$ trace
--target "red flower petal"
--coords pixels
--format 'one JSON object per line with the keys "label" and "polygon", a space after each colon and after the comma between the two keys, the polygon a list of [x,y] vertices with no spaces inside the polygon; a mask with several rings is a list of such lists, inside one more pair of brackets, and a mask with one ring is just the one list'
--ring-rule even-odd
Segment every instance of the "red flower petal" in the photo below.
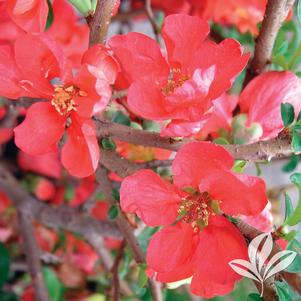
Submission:
{"label": "red flower petal", "polygon": [[207,97],[210,87],[215,76],[215,67],[213,66],[205,70],[198,69],[194,70],[192,77],[186,81],[179,87],[174,90],[173,93],[166,97],[164,104],[166,111],[170,112],[172,118],[184,119],[192,121],[196,121],[203,117],[203,115],[210,107],[211,103],[211,99],[208,99]]}
{"label": "red flower petal", "polygon": [[265,192],[265,182],[258,177],[249,176],[244,174],[236,174],[232,172],[219,169],[214,170],[208,170],[206,176],[200,181],[199,190],[209,192],[211,197],[216,200],[221,201],[220,206],[223,211],[228,214],[233,215],[243,214],[244,215],[252,215],[259,214],[265,207],[268,201]]}
{"label": "red flower petal", "polygon": [[258,76],[250,82],[240,95],[239,102],[242,112],[248,113],[248,124],[255,122],[260,123],[263,129],[263,134],[262,139],[275,137],[283,128],[283,124],[280,111],[280,103],[291,103],[295,108],[295,113],[298,114],[301,109],[301,83],[299,78],[294,73],[287,71],[280,72],[276,71],[270,71],[272,72],[267,72]]}
{"label": "red flower petal", "polygon": [[162,30],[162,34],[164,39],[168,54],[169,62],[176,67],[181,67],[186,71],[192,58],[196,51],[201,45],[207,36],[210,30],[210,28],[207,22],[197,17],[179,14],[174,14],[176,15],[171,15],[165,18],[164,24]]}
{"label": "red flower petal", "polygon": [[183,223],[179,223],[174,226],[168,226],[155,233],[152,237],[149,244],[147,251],[147,261],[149,268],[161,273],[171,272],[179,267],[184,265],[189,262],[196,246],[196,242],[194,240],[194,234],[191,225]]}
{"label": "red flower petal", "polygon": [[68,171],[72,175],[78,177],[86,177],[94,173],[97,167],[99,159],[99,149],[98,142],[96,138],[95,130],[93,124],[90,120],[82,121],[73,116],[71,126],[67,129],[68,136],[67,140],[63,147],[61,155],[62,164]]}
{"label": "red flower petal", "polygon": [[247,247],[244,239],[242,235],[235,226],[231,224],[225,217],[215,216],[210,218],[209,224],[199,235],[199,242],[195,254],[194,272],[191,285],[191,290],[194,294],[199,295],[205,298],[211,298],[217,295],[223,295],[232,291],[235,281],[239,280],[241,277],[230,268],[229,263],[231,260],[238,259],[247,259]]}
{"label": "red flower petal", "polygon": [[114,84],[118,74],[120,68],[118,63],[111,53],[112,51],[100,44],[98,44],[90,48],[86,51],[83,57],[82,64],[89,64],[89,71],[97,78],[101,80],[105,81],[109,84]]}
{"label": "red flower petal", "polygon": [[213,65],[217,66],[216,67],[216,74],[213,82],[210,88],[209,95],[212,99],[219,97],[223,93],[225,92],[231,87],[234,80],[239,73],[243,70],[247,63],[249,58],[250,54],[242,55],[242,48],[240,44],[236,40],[232,39],[224,39],[221,43],[217,44],[211,41],[204,42],[202,45],[193,57],[193,61],[191,64],[191,69],[194,70],[197,68],[206,69]]}
{"label": "red flower petal", "polygon": [[[87,118],[91,117],[93,110],[94,106],[100,98],[100,96],[97,92],[95,88],[96,83],[96,79],[89,71],[87,65],[83,65],[76,76],[73,80],[73,84],[75,84],[82,91],[87,95],[85,96],[78,96],[74,98],[77,108],[76,114],[82,117]],[[102,99],[102,110],[106,106],[108,102],[107,98]]]}
{"label": "red flower petal", "polygon": [[31,83],[31,90],[35,91],[38,97],[51,98],[53,90],[52,86],[49,81],[54,78],[58,77],[64,80],[70,76],[70,74],[66,59],[56,43],[44,35],[38,35],[24,34],[17,39],[14,46],[15,50],[15,61],[22,72],[24,78]]}
{"label": "red flower petal", "polygon": [[108,44],[113,50],[123,69],[125,75],[130,83],[134,81],[145,82],[151,82],[156,83],[159,85],[167,81],[169,73],[169,67],[162,55],[158,45],[154,40],[143,34],[131,32],[126,35],[114,35],[108,42]]}
{"label": "red flower petal", "polygon": [[142,83],[133,83],[128,90],[127,98],[130,110],[136,114],[142,116],[147,119],[160,120],[165,120],[170,117],[169,113],[165,110],[165,106],[164,102],[165,100],[160,90],[155,86],[150,84]]}
{"label": "red flower petal", "polygon": [[14,129],[15,137],[15,142],[18,147],[23,151],[31,155],[40,155],[46,153],[55,152],[57,148],[57,144],[62,135],[63,135],[65,123],[65,118],[58,114],[54,107],[49,103],[44,102],[40,102],[32,105],[27,111],[26,119],[18,126]]}
{"label": "red flower petal", "polygon": [[181,187],[187,187],[189,186],[197,188],[199,185],[202,179],[206,178],[208,172],[213,169],[231,169],[234,163],[232,156],[222,147],[214,144],[210,142],[193,142],[185,145],[179,150],[173,162],[172,167],[173,174],[174,178],[174,184]]}
{"label": "red flower petal", "polygon": [[21,86],[19,82],[22,78],[21,72],[16,64],[15,64],[13,56],[13,51],[12,47],[5,45],[0,46],[0,94],[6,97],[15,99],[20,97],[22,95],[27,96]]}
{"label": "red flower petal", "polygon": [[17,158],[18,159],[18,163],[21,169],[25,171],[31,171],[45,176],[52,177],[58,179],[61,177],[61,172],[62,168],[59,160],[59,156],[57,152],[53,153],[49,153],[37,156],[32,156],[20,151]]}
{"label": "red flower petal", "polygon": [[149,226],[169,225],[174,222],[178,214],[177,211],[178,205],[181,200],[180,196],[175,191],[173,185],[161,179],[159,175],[150,170],[141,170],[128,177],[123,180],[120,191],[121,207],[124,211],[135,213]]}
{"label": "red flower petal", "polygon": [[16,24],[20,26],[24,30],[28,32],[43,32],[45,29],[48,13],[48,5],[46,0],[7,0],[7,9],[10,16]]}

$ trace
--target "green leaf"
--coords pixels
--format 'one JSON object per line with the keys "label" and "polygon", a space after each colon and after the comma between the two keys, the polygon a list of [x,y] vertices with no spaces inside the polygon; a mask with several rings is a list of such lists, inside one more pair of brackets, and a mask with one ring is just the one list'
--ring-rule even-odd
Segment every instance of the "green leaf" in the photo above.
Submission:
{"label": "green leaf", "polygon": [[89,14],[93,12],[92,4],[91,0],[67,0],[82,14],[84,15],[82,16],[88,16]]}
{"label": "green leaf", "polygon": [[106,150],[112,150],[116,148],[116,145],[114,141],[110,138],[103,138],[101,141],[102,148]]}
{"label": "green leaf", "polygon": [[117,206],[116,205],[112,205],[109,209],[108,213],[108,217],[112,220],[116,219],[119,213],[119,210]]}
{"label": "green leaf", "polygon": [[52,4],[50,0],[47,0],[48,7],[49,9],[47,19],[46,26],[46,30],[49,29],[52,24],[54,19],[54,15],[53,8]]}
{"label": "green leaf", "polygon": [[292,204],[292,200],[291,199],[287,193],[285,193],[285,221],[287,221],[289,217],[293,214],[294,209]]}
{"label": "green leaf", "polygon": [[3,301],[18,301],[20,300],[18,296],[11,292],[4,292],[0,291],[0,300]]}
{"label": "green leaf", "polygon": [[298,114],[297,119],[297,121],[300,121],[301,119],[301,110]]}
{"label": "green leaf", "polygon": [[276,56],[280,54],[284,54],[288,49],[289,44],[287,40],[285,40],[279,45],[280,46],[276,45],[277,48],[274,48],[273,53],[274,56]]}
{"label": "green leaf", "polygon": [[9,275],[10,258],[9,253],[4,244],[0,242],[0,289],[7,280]]}
{"label": "green leaf", "polygon": [[297,155],[293,154],[290,158],[290,161],[284,165],[283,164],[282,171],[287,172],[291,172],[296,168],[298,164],[299,158]]}
{"label": "green leaf", "polygon": [[291,290],[289,286],[285,281],[281,282],[279,281],[275,281],[275,284],[276,288],[279,298],[280,301],[293,301],[292,294]]}
{"label": "green leaf", "polygon": [[64,287],[54,271],[51,268],[45,267],[43,269],[44,282],[45,281],[48,290],[49,296],[51,301],[63,301],[64,299]]}
{"label": "green leaf", "polygon": [[285,271],[292,273],[297,273],[301,272],[301,244],[298,240],[294,239],[291,241],[290,241],[286,249],[289,250],[293,251],[297,253],[297,255],[294,260]]}
{"label": "green leaf", "polygon": [[138,279],[138,283],[139,287],[143,287],[147,284],[148,278],[146,272],[146,265],[140,265],[139,268]]}
{"label": "green leaf", "polygon": [[233,171],[237,173],[242,173],[247,164],[247,161],[243,160],[235,160],[234,166],[232,168]]}
{"label": "green leaf", "polygon": [[295,173],[290,176],[290,178],[291,182],[298,186],[299,194],[299,198],[298,203],[296,207],[290,217],[287,219],[286,224],[290,225],[291,226],[297,225],[301,220],[301,174],[299,173]]}
{"label": "green leaf", "polygon": [[299,122],[295,124],[292,130],[291,136],[292,134],[292,148],[294,152],[300,152],[301,150],[301,124],[299,124],[300,120]]}
{"label": "green leaf", "polygon": [[67,185],[65,186],[64,199],[69,202],[70,201],[74,199],[75,195],[75,189],[74,187],[70,185]]}
{"label": "green leaf", "polygon": [[301,23],[301,1],[300,0],[298,1],[297,10],[297,15],[300,25]]}
{"label": "green leaf", "polygon": [[213,142],[220,145],[226,145],[230,144],[227,139],[223,138],[224,137],[220,137],[215,139],[214,138]]}
{"label": "green leaf", "polygon": [[287,127],[293,123],[295,115],[294,112],[294,108],[291,104],[287,103],[281,103],[281,115],[284,126],[285,127]]}
{"label": "green leaf", "polygon": [[158,232],[158,227],[154,228],[151,228],[147,227],[142,231],[138,237],[138,241],[140,246],[144,253],[146,250],[148,246],[149,242],[151,238],[154,234],[157,230]]}
{"label": "green leaf", "polygon": [[256,293],[251,293],[253,294],[249,294],[247,298],[247,301],[264,301],[264,300],[260,295]]}
{"label": "green leaf", "polygon": [[131,122],[130,118],[121,111],[117,111],[117,113],[116,111],[112,119],[113,123],[114,122],[128,126],[130,126]]}
{"label": "green leaf", "polygon": [[115,200],[119,202],[120,202],[120,193],[118,188],[114,188],[112,192],[112,195]]}

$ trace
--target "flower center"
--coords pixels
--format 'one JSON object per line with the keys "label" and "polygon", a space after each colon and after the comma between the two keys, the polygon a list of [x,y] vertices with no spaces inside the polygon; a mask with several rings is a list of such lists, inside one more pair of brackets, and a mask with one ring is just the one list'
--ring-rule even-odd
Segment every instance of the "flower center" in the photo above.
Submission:
{"label": "flower center", "polygon": [[76,106],[77,106],[74,100],[75,97],[80,96],[87,96],[87,94],[83,91],[79,90],[79,88],[73,85],[67,86],[68,87],[61,85],[55,87],[54,92],[53,99],[52,97],[51,103],[55,108],[60,115],[65,116],[71,112],[71,111],[75,111],[77,110]]}
{"label": "flower center", "polygon": [[182,73],[180,68],[172,68],[170,74],[170,76],[165,87],[164,86],[161,90],[164,96],[167,96],[173,93],[175,89],[183,85],[183,83],[189,79],[190,79],[190,76]]}
{"label": "flower center", "polygon": [[212,201],[208,193],[204,192],[205,193],[197,193],[184,198],[182,202],[179,207],[178,212],[180,217],[183,221],[187,223],[191,223],[194,231],[197,232],[202,229],[208,225],[210,215],[215,215],[211,207],[211,203]]}

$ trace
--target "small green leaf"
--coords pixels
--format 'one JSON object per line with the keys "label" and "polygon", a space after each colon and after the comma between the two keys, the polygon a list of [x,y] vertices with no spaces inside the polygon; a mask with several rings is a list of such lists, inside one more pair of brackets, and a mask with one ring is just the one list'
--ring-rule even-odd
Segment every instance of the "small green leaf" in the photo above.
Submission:
{"label": "small green leaf", "polygon": [[118,188],[114,188],[112,192],[112,195],[115,200],[119,202],[120,202],[120,193]]}
{"label": "small green leaf", "polygon": [[256,293],[251,293],[253,294],[249,294],[247,298],[247,301],[264,301],[264,300],[260,295]]}
{"label": "small green leaf", "polygon": [[48,8],[49,8],[48,13],[46,25],[46,30],[49,29],[52,24],[54,19],[54,15],[53,8],[52,4],[50,0],[47,0]]}
{"label": "small green leaf", "polygon": [[298,203],[296,207],[290,217],[287,219],[286,224],[290,225],[291,226],[297,225],[301,220],[301,174],[299,173],[295,173],[290,176],[290,178],[291,182],[298,186],[299,194],[299,198]]}
{"label": "small green leaf", "polygon": [[294,112],[294,108],[291,104],[287,103],[281,103],[281,115],[284,126],[287,127],[293,123],[295,115]]}
{"label": "small green leaf", "polygon": [[291,182],[296,185],[297,185],[300,190],[301,188],[301,173],[295,173],[291,175],[290,178]]}
{"label": "small green leaf", "polygon": [[215,139],[214,138],[213,142],[220,145],[226,145],[230,144],[227,139],[226,139],[222,137],[219,137]]}
{"label": "small green leaf", "polygon": [[116,111],[112,119],[113,123],[114,122],[128,126],[130,126],[131,122],[130,118],[121,111],[117,111],[117,113]]}
{"label": "small green leaf", "polygon": [[82,16],[88,16],[89,14],[93,12],[92,4],[91,0],[67,0],[82,14],[84,15]]}
{"label": "small green leaf", "polygon": [[280,54],[284,54],[288,49],[289,44],[287,40],[284,40],[275,50],[274,48],[273,55],[276,56]]}
{"label": "small green leaf", "polygon": [[300,0],[298,1],[297,10],[297,15],[300,25],[301,23],[301,1]]}
{"label": "small green leaf", "polygon": [[108,217],[112,220],[116,219],[119,213],[119,210],[117,206],[116,205],[112,205],[109,209],[108,213]]}
{"label": "small green leaf", "polygon": [[106,199],[106,197],[104,193],[102,192],[98,192],[96,196],[96,200],[101,201]]}
{"label": "small green leaf", "polygon": [[294,210],[291,199],[287,193],[285,193],[285,221],[288,220],[288,219],[292,214]]}
{"label": "small green leaf", "polygon": [[146,274],[146,265],[141,265],[139,268],[138,280],[138,284],[141,288],[145,286],[147,284],[148,278]]}
{"label": "small green leaf", "polygon": [[11,292],[2,292],[1,290],[0,295],[0,300],[3,301],[20,301],[19,297],[15,294]]}
{"label": "small green leaf", "polygon": [[0,242],[0,289],[7,280],[9,275],[10,258],[9,253],[4,244]]}
{"label": "small green leaf", "polygon": [[245,167],[246,167],[247,161],[243,160],[235,160],[234,166],[232,168],[233,171],[237,173],[241,173],[243,172]]}
{"label": "small green leaf", "polygon": [[301,150],[301,124],[297,123],[296,123],[293,128],[292,131],[291,136],[292,134],[292,148],[294,152],[300,152]]}
{"label": "small green leaf", "polygon": [[294,239],[291,241],[290,241],[286,249],[289,250],[293,251],[297,253],[297,255],[294,260],[285,271],[292,273],[297,273],[301,272],[301,244],[298,240]]}
{"label": "small green leaf", "polygon": [[43,269],[43,275],[49,294],[50,300],[53,301],[63,301],[64,287],[54,271],[51,268],[45,267]]}
{"label": "small green leaf", "polygon": [[287,172],[291,172],[296,168],[298,164],[299,158],[297,155],[293,154],[290,158],[290,161],[284,165],[283,164],[282,171]]}
{"label": "small green leaf", "polygon": [[301,119],[301,110],[298,114],[297,119],[297,121],[300,121]]}
{"label": "small green leaf", "polygon": [[64,199],[68,202],[74,199],[75,195],[75,189],[74,187],[70,185],[67,185],[65,186]]}
{"label": "small green leaf", "polygon": [[275,284],[279,298],[280,301],[293,301],[291,289],[290,289],[288,284],[284,281],[283,282],[277,281],[275,281]]}
{"label": "small green leaf", "polygon": [[116,148],[116,145],[114,141],[110,138],[103,138],[101,141],[102,148],[106,150],[112,150]]}

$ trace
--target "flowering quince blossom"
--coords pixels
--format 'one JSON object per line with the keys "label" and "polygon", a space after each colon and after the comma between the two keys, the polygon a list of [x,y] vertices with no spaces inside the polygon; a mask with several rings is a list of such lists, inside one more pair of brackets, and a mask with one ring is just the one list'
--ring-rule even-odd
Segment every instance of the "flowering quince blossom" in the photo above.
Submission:
{"label": "flowering quince blossom", "polygon": [[160,49],[154,40],[140,33],[130,33],[126,35],[115,35],[108,42],[122,66],[123,73],[130,85],[128,91],[127,99],[129,108],[136,114],[144,118],[154,120],[172,120],[171,124],[175,123],[199,121],[208,116],[204,116],[212,106],[212,101],[221,95],[230,88],[234,79],[244,68],[249,58],[249,54],[242,55],[241,45],[233,39],[226,39],[219,44],[206,40],[209,30],[209,24],[197,17],[178,14],[168,16],[165,20],[162,30],[162,34],[167,51],[167,59],[163,56]]}
{"label": "flowering quince blossom", "polygon": [[37,33],[43,32],[45,29],[48,13],[48,5],[46,0],[0,0],[0,14],[3,15],[0,20],[0,28],[5,30],[6,34],[7,32],[9,36],[14,33],[18,31],[22,30],[26,32]]}
{"label": "flowering quince blossom", "polygon": [[270,71],[258,76],[251,81],[242,92],[239,98],[239,104],[242,112],[247,114],[246,126],[248,127],[256,123],[260,125],[262,129],[262,133],[261,140],[276,137],[283,128],[283,122],[281,116],[281,103],[289,103],[294,106],[296,114],[301,110],[301,83],[299,78],[293,73],[289,71]]}
{"label": "flowering quince blossom", "polygon": [[51,38],[57,42],[64,53],[72,62],[76,67],[80,67],[81,61],[83,54],[88,47],[89,35],[89,30],[87,24],[81,22],[75,11],[69,3],[65,0],[54,0],[53,3],[53,11],[54,17],[53,22],[50,27],[46,32]]}
{"label": "flowering quince blossom", "polygon": [[192,142],[182,147],[172,163],[173,185],[161,179],[159,175],[150,170],[141,170],[126,178],[122,183],[120,192],[122,209],[127,212],[136,213],[149,227],[166,226],[152,236],[147,252],[147,261],[150,275],[155,275],[160,282],[173,282],[192,277],[191,286],[191,291],[195,294],[208,298],[229,293],[240,276],[229,268],[228,262],[237,258],[247,258],[247,247],[242,235],[235,226],[224,217],[221,213],[232,215],[255,215],[260,213],[267,204],[264,181],[259,178],[242,174],[237,174],[231,171],[234,163],[233,157],[223,148],[210,142]]}
{"label": "flowering quince blossom", "polygon": [[191,136],[192,133],[195,138],[202,139],[206,138],[210,134],[214,136],[219,136],[218,131],[222,129],[229,131],[231,130],[232,113],[236,106],[238,102],[238,96],[230,95],[225,93],[212,101],[212,107],[202,120],[193,122],[184,122],[182,121],[169,123],[164,130],[164,135],[171,136]]}
{"label": "flowering quince blossom", "polygon": [[67,140],[62,148],[61,159],[64,166],[73,176],[84,177],[91,175],[96,169],[99,158],[99,149],[94,127],[90,116],[104,109],[111,96],[111,87],[118,71],[118,66],[108,49],[101,45],[97,45],[85,52],[80,69],[72,77],[68,62],[54,42],[44,35],[38,35],[25,34],[17,39],[13,48],[4,46],[0,50],[0,77],[4,79],[0,85],[0,94],[12,98],[17,98],[21,96],[26,96],[43,98],[50,101],[34,103],[27,111],[25,120],[15,128],[15,144],[26,153],[32,155],[39,155],[56,151],[58,143],[66,130]]}

